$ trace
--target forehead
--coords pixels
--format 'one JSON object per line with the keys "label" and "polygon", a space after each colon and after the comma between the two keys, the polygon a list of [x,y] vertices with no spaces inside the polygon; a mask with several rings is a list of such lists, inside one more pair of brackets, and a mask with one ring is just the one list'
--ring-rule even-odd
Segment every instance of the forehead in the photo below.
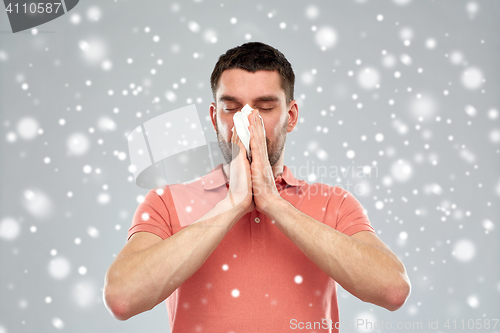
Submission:
{"label": "forehead", "polygon": [[223,72],[220,78],[218,88],[216,94],[216,98],[218,98],[222,95],[230,95],[236,97],[247,98],[251,99],[266,95],[273,94],[280,98],[285,98],[285,92],[281,85],[281,78],[278,71],[268,71],[262,70],[254,72],[250,72],[242,69],[228,69]]}

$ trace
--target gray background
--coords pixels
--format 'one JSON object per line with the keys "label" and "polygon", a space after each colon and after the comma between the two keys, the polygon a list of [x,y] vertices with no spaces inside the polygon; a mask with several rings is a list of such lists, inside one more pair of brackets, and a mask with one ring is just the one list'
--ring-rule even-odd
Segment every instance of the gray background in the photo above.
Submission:
{"label": "gray background", "polygon": [[[216,140],[207,115],[212,98],[208,79],[219,54],[248,40],[266,42],[281,50],[292,64],[296,75],[295,97],[299,101],[300,123],[287,139],[285,164],[295,168],[296,177],[345,187],[359,199],[382,240],[404,261],[413,287],[407,303],[394,313],[354,298],[339,287],[340,322],[360,319],[394,323],[439,321],[439,331],[476,331],[462,328],[460,320],[500,318],[499,236],[500,162],[499,79],[500,1],[288,1],[284,2],[142,1],[82,1],[69,13],[34,29],[12,35],[5,11],[0,14],[0,185],[0,332],[169,332],[165,304],[122,323],[116,320],[105,310],[101,296],[104,273],[123,244],[139,199],[148,191],[135,186],[129,168],[126,135],[147,119],[195,103],[208,141]],[[442,327],[447,319],[457,320],[457,329]],[[356,173],[365,166],[377,167],[367,174]]]}

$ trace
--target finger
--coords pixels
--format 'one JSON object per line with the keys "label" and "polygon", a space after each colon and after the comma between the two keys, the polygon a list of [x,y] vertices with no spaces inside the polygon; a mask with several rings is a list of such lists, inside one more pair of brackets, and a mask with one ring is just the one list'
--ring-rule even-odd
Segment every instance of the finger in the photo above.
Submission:
{"label": "finger", "polygon": [[251,112],[247,117],[249,121],[249,122],[251,126],[254,122],[254,115],[253,117],[254,110],[251,111]]}
{"label": "finger", "polygon": [[252,155],[256,157],[260,155],[260,148],[258,143],[258,139],[256,136],[255,130],[255,126],[254,125],[250,125],[249,127],[250,135],[250,141],[249,145],[252,152]]}
{"label": "finger", "polygon": [[234,160],[236,159],[238,154],[241,152],[241,147],[237,144],[240,143],[241,143],[241,141],[238,136],[236,131],[233,127],[233,134],[231,138],[231,146],[232,156],[232,160]]}
{"label": "finger", "polygon": [[267,152],[266,142],[265,137],[263,131],[263,123],[260,119],[259,115],[258,110],[253,110],[252,112],[253,124],[250,126],[252,127],[254,143],[254,144],[259,147],[257,148],[260,153],[265,155]]}
{"label": "finger", "polygon": [[237,140],[236,143],[239,148],[239,152],[240,151],[242,152],[242,156],[246,156],[247,152],[245,147],[243,143],[239,138],[239,136],[237,136]]}
{"label": "finger", "polygon": [[[254,140],[254,141],[259,139],[257,131],[256,120],[255,116],[256,110],[255,108],[249,116],[249,120],[250,124],[249,129],[251,128],[252,131],[251,136],[253,136]],[[255,142],[253,143],[259,143],[257,142],[259,141]]]}
{"label": "finger", "polygon": [[264,125],[262,117],[261,118],[260,113],[256,108],[255,113],[255,124],[257,135],[261,143],[265,144],[265,140],[263,127]]}
{"label": "finger", "polygon": [[258,111],[259,110],[255,109],[252,111],[253,123],[253,124],[256,130],[258,130],[257,115],[256,115]]}
{"label": "finger", "polygon": [[243,167],[248,178],[250,171],[250,163],[247,158],[246,151],[246,149],[241,140],[240,140],[235,144],[236,148],[240,153],[234,160],[235,165],[237,165],[237,168],[241,170],[240,168]]}
{"label": "finger", "polygon": [[235,128],[233,127],[232,131],[231,142],[235,142],[237,135]]}

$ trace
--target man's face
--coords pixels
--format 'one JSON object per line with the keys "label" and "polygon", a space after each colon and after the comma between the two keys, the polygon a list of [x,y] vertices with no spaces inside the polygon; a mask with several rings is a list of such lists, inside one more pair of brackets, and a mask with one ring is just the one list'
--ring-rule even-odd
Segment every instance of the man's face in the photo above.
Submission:
{"label": "man's face", "polygon": [[241,69],[230,69],[224,71],[220,77],[218,89],[216,93],[216,104],[212,103],[210,110],[213,125],[225,159],[229,163],[231,159],[231,145],[223,144],[231,141],[234,113],[240,111],[245,104],[249,104],[254,109],[258,109],[264,123],[269,161],[272,167],[282,159],[287,133],[293,130],[296,124],[298,113],[296,101],[292,101],[287,105],[284,91],[281,86],[280,74],[276,71],[258,71],[254,73]]}

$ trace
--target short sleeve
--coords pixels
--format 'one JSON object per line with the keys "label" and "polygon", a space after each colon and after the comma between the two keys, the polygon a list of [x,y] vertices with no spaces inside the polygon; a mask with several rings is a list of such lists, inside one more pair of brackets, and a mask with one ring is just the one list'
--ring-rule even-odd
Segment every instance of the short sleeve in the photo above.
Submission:
{"label": "short sleeve", "polygon": [[133,217],[132,224],[128,231],[128,240],[134,233],[143,231],[152,233],[164,239],[168,238],[173,234],[170,216],[168,209],[163,199],[155,190],[151,190],[147,194],[144,199],[139,205],[136,210]]}
{"label": "short sleeve", "polygon": [[341,232],[349,236],[351,236],[356,233],[360,231],[370,231],[375,233],[374,227],[372,227],[367,215],[365,214],[364,209],[360,203],[349,191],[345,191],[338,210],[336,229]]}

